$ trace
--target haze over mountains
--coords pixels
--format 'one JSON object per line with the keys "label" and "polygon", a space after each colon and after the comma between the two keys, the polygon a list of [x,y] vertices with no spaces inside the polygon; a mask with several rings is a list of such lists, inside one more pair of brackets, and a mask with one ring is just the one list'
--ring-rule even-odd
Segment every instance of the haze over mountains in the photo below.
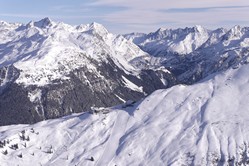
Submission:
{"label": "haze over mountains", "polygon": [[[208,30],[200,26],[175,29],[160,29],[149,34],[137,33],[123,35],[115,35],[110,33],[101,25],[97,23],[75,26],[51,21],[48,17],[39,21],[26,24],[12,24],[5,22],[0,22],[0,124],[4,125],[24,123],[33,123],[47,119],[55,118],[73,114],[69,116],[53,120],[48,120],[32,125],[17,125],[0,127],[0,148],[0,163],[26,165],[30,163],[46,165],[109,165],[240,165],[249,163],[248,146],[248,107],[249,81],[247,76],[249,71],[249,28],[236,26],[229,30],[221,28],[214,30]],[[138,101],[123,104],[127,100]],[[18,149],[13,148],[17,143]],[[86,112],[79,114],[72,113]]]}

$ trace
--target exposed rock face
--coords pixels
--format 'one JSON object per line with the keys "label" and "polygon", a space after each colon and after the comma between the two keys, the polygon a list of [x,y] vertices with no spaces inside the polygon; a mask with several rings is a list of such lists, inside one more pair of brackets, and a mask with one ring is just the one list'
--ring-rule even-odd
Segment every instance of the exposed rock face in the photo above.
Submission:
{"label": "exposed rock face", "polygon": [[8,66],[6,67],[0,68],[0,94],[4,93],[5,89],[9,87],[7,86],[11,86],[9,85],[14,82],[19,76],[19,72],[18,69],[17,69],[13,66]]}

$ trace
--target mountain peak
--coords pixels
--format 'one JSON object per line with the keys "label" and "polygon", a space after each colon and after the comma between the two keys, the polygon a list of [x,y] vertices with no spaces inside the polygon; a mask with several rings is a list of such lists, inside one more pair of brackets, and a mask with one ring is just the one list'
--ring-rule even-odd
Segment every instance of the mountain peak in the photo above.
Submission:
{"label": "mountain peak", "polygon": [[4,25],[9,24],[7,22],[3,21],[0,20],[0,25]]}
{"label": "mountain peak", "polygon": [[102,30],[106,30],[107,32],[107,29],[101,24],[94,22],[90,24],[89,27],[91,29]]}
{"label": "mountain peak", "polygon": [[165,28],[160,28],[154,32],[149,33],[150,36],[154,39],[161,39],[168,35],[169,35],[169,31],[171,31]]}
{"label": "mountain peak", "polygon": [[89,30],[90,30],[101,35],[105,35],[109,33],[107,29],[101,24],[94,22],[89,25]]}
{"label": "mountain peak", "polygon": [[241,33],[242,31],[242,27],[238,25],[236,25],[231,29],[231,33],[237,34],[235,33]]}
{"label": "mountain peak", "polygon": [[235,26],[229,30],[227,34],[227,38],[230,39],[239,38],[243,35],[241,26],[237,25]]}
{"label": "mountain peak", "polygon": [[52,25],[53,23],[53,21],[49,18],[47,17],[40,20],[41,21],[34,22],[34,26],[41,28],[45,28]]}
{"label": "mountain peak", "polygon": [[21,25],[20,23],[10,23],[5,21],[1,21],[0,19],[0,27],[9,27],[7,28],[13,27],[14,28]]}
{"label": "mountain peak", "polygon": [[194,28],[196,31],[201,32],[206,31],[206,29],[200,25],[195,25]]}
{"label": "mountain peak", "polygon": [[154,32],[156,34],[161,35],[159,34],[164,34],[167,29],[165,28],[160,28]]}
{"label": "mountain peak", "polygon": [[96,22],[92,22],[90,25],[90,26],[97,27],[103,27],[103,25]]}
{"label": "mountain peak", "polygon": [[166,28],[160,28],[155,32],[162,32],[166,30]]}
{"label": "mountain peak", "polygon": [[241,29],[241,26],[240,25],[236,25],[231,29]]}

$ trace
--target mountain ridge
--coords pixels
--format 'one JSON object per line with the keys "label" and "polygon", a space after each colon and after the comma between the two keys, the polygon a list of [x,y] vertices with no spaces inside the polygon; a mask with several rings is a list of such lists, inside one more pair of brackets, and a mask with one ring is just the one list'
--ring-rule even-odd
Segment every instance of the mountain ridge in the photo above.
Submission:
{"label": "mountain ridge", "polygon": [[[249,67],[247,63],[235,69],[231,68],[225,71],[213,74],[207,78],[193,85],[177,85],[167,89],[157,90],[145,98],[135,103],[129,103],[107,108],[96,108],[89,112],[79,114],[75,114],[65,117],[53,120],[48,120],[32,125],[16,125],[0,127],[0,142],[10,142],[2,147],[4,153],[7,149],[8,154],[0,154],[0,162],[9,165],[17,164],[27,165],[30,163],[48,165],[59,165],[63,164],[74,165],[111,165],[180,165],[246,165],[248,162],[248,151],[249,143],[248,136],[249,132],[248,125],[248,76],[247,78]],[[17,143],[18,147],[17,151],[10,148]],[[22,158],[18,157],[22,153]]]}
{"label": "mountain ridge", "polygon": [[[0,34],[4,34],[5,39],[0,41],[0,67],[2,67],[2,75],[1,82],[8,81],[7,86],[0,86],[1,93],[0,98],[2,106],[0,110],[2,117],[0,125],[4,125],[14,123],[32,123],[46,119],[59,117],[76,112],[80,112],[88,110],[93,106],[109,106],[122,103],[127,100],[137,100],[159,88],[164,88],[172,86],[177,82],[174,76],[168,71],[157,65],[148,54],[144,52],[137,46],[120,35],[112,35],[102,24],[94,23],[85,25],[73,26],[59,22],[54,22],[47,17],[42,20],[25,24],[20,24],[2,25],[0,28]],[[9,78],[7,73],[11,68],[18,73],[18,77]],[[20,118],[22,112],[25,113],[26,119]],[[13,97],[7,94],[21,93]],[[26,105],[24,106],[19,98],[22,98]],[[17,112],[19,109],[18,116],[14,116]]]}
{"label": "mountain ridge", "polygon": [[[147,35],[151,40],[146,39],[143,45],[134,45],[132,36],[115,35],[108,32],[106,28],[100,24],[96,23],[83,25],[73,26],[60,22],[55,22],[48,18],[45,18],[39,21],[33,21],[27,24],[11,24],[3,23],[0,27],[0,32],[2,37],[0,41],[0,64],[2,74],[0,91],[1,91],[0,99],[4,102],[0,108],[7,118],[3,118],[4,125],[12,123],[32,123],[46,119],[59,117],[73,113],[91,109],[92,106],[110,106],[122,103],[127,100],[138,100],[158,89],[165,89],[177,84],[193,84],[216,72],[223,71],[231,67],[235,68],[240,65],[248,63],[249,48],[247,42],[249,33],[248,28],[244,28],[237,26],[230,30],[220,29],[213,31],[208,30],[200,26],[188,28],[182,28],[174,30],[160,29],[153,33]],[[10,118],[16,114],[17,109],[24,111],[29,118],[25,120],[18,121],[18,118]],[[15,104],[11,105],[12,97],[6,94],[20,93],[19,98],[25,99],[26,103],[25,107],[21,104],[21,100],[16,98]],[[150,55],[148,49],[154,49],[154,54]],[[146,34],[138,34],[138,36],[143,36]],[[13,70],[13,74],[7,73]],[[165,54],[163,50],[167,50]],[[108,99],[104,96],[109,96]]]}
{"label": "mountain ridge", "polygon": [[[191,84],[204,78],[210,74],[218,71],[225,70],[231,66],[235,67],[240,64],[242,59],[246,64],[247,61],[249,46],[247,41],[249,33],[248,28],[246,27],[235,26],[229,30],[221,28],[211,31],[199,26],[191,28],[167,29],[160,29],[155,32],[147,34],[142,34],[140,37],[133,34],[124,35],[127,39],[135,43],[143,50],[160,59],[161,65],[166,67],[170,72],[174,74],[181,83]],[[184,32],[183,34],[179,32]]]}
{"label": "mountain ridge", "polygon": [[[221,28],[213,31],[207,30],[199,26],[175,30],[160,29],[154,33],[146,34],[133,34],[129,36],[113,35],[101,25],[96,23],[76,26],[72,26],[62,23],[56,23],[46,18],[37,22],[31,22],[25,25],[0,23],[0,80],[0,151],[0,162],[9,165],[30,165],[30,163],[40,165],[171,165],[247,165],[249,161],[249,121],[248,117],[249,81],[248,75],[249,67],[249,28],[237,26],[229,30]],[[137,46],[129,40],[143,43]]]}

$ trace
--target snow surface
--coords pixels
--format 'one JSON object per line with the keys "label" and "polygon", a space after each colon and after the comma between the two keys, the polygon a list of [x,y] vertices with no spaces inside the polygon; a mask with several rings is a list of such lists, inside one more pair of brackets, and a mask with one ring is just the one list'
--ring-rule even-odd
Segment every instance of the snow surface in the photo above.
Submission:
{"label": "snow surface", "polygon": [[[248,75],[249,69],[249,64],[239,66],[237,69],[228,69],[227,71],[212,75],[200,82],[190,86],[182,85],[178,85],[166,90],[159,90],[142,100],[134,104],[105,108],[104,112],[75,114],[55,120],[48,120],[32,125],[16,125],[0,127],[0,141],[9,140],[9,144],[0,149],[2,152],[7,149],[8,155],[0,154],[0,163],[6,165],[40,165],[145,165],[227,165],[229,164],[234,165],[248,162],[249,152],[249,118],[248,114],[249,108],[249,79]],[[25,130],[25,138],[29,137],[30,141],[24,140],[20,140],[21,130]],[[18,144],[19,149],[15,150],[8,148],[14,144]],[[90,161],[92,156],[95,161]],[[21,159],[18,155],[23,154]]]}
{"label": "snow surface", "polygon": [[194,26],[196,27],[173,29],[163,29],[161,28],[154,32],[147,34],[133,33],[124,35],[128,40],[132,41],[145,51],[150,53],[152,55],[158,57],[173,56],[179,55],[181,57],[184,55],[188,55],[185,57],[191,57],[192,55],[194,60],[196,54],[203,55],[211,56],[212,57],[216,55],[222,55],[226,53],[230,55],[237,55],[242,56],[238,53],[244,52],[244,48],[248,49],[249,45],[248,39],[249,37],[249,28],[245,27],[235,26],[229,30],[221,28],[214,30],[208,30],[200,26]]}
{"label": "snow surface", "polygon": [[162,56],[164,56],[169,52],[175,53],[183,55],[184,54],[188,54],[194,51],[204,44],[208,39],[210,34],[210,31],[202,27],[203,26],[196,25],[195,27],[182,29],[181,28],[177,29],[165,29],[161,28],[154,32],[147,34],[135,33],[124,35],[128,40],[132,41],[138,45],[146,51],[153,55]]}
{"label": "snow surface", "polygon": [[85,25],[73,26],[59,22],[52,22],[49,18],[45,18],[36,22],[31,22],[26,25],[20,24],[11,24],[4,22],[0,22],[0,67],[14,64],[15,67],[21,70],[20,76],[16,81],[18,84],[43,86],[51,83],[57,79],[68,79],[67,76],[72,70],[85,66],[89,68],[96,68],[90,62],[92,58],[98,62],[108,62],[108,58],[110,58],[122,69],[126,72],[132,72],[136,73],[141,69],[135,64],[150,56],[133,43],[127,40],[122,36],[112,34],[107,31],[105,27],[98,23],[94,23]]}
{"label": "snow surface", "polygon": [[123,76],[122,77],[122,78],[125,84],[125,86],[132,90],[140,92],[143,92],[143,87],[139,87],[135,84],[133,83]]}

